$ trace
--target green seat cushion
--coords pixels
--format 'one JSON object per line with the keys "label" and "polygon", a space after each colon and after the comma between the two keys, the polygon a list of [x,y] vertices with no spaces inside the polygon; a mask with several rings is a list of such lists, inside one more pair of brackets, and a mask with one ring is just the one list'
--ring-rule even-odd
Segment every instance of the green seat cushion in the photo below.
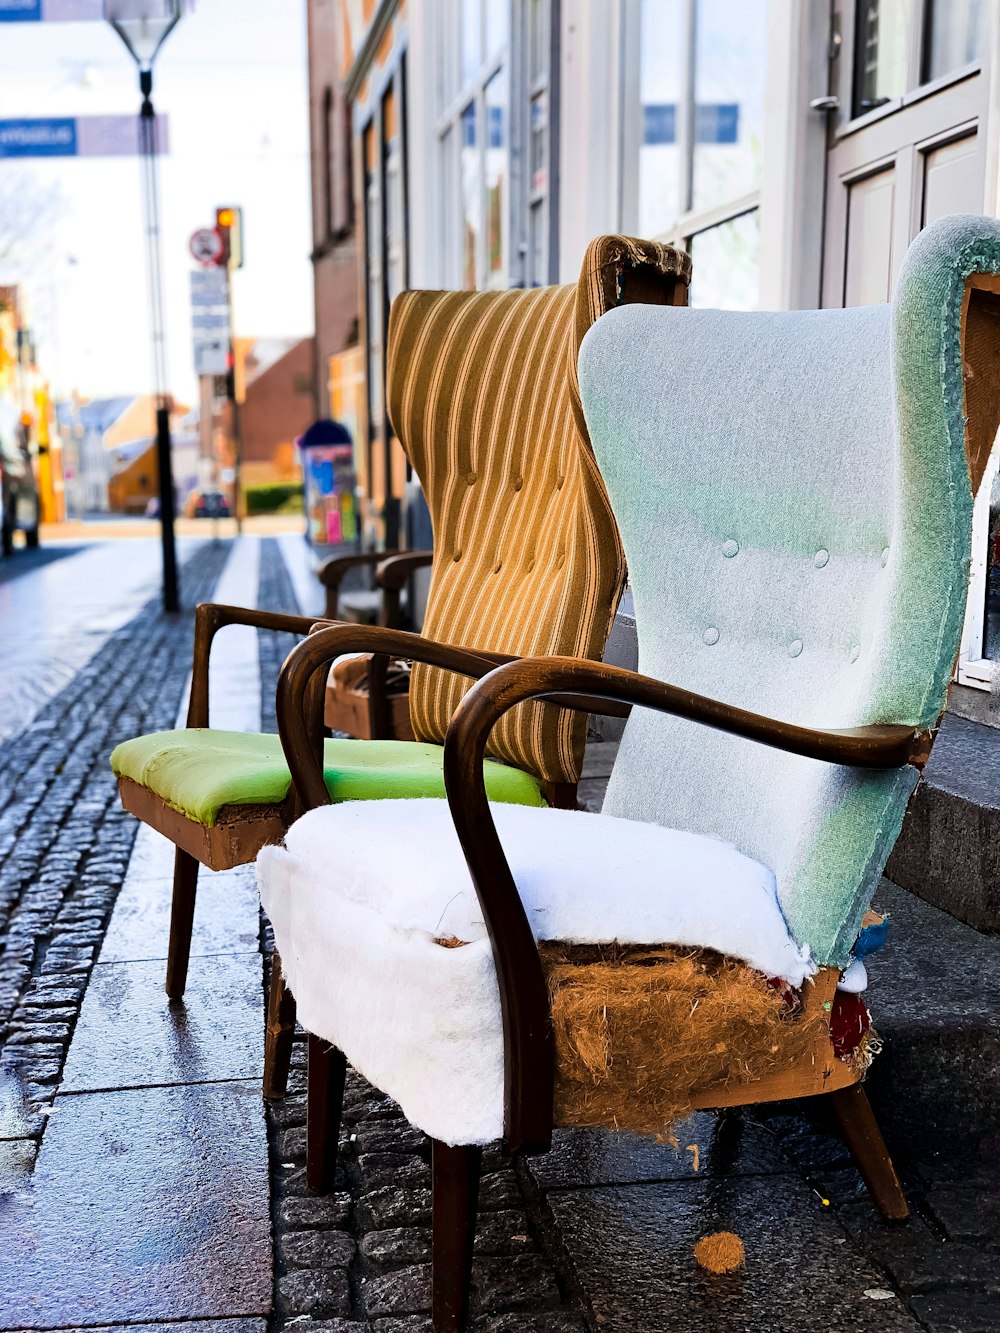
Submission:
{"label": "green seat cushion", "polygon": [[[225,806],[280,804],[290,789],[290,773],[277,735],[222,731],[210,729],[183,729],[149,734],[118,744],[110,758],[115,777],[126,777],[153,792],[173,808],[205,826],[213,826]],[[442,766],[444,747],[420,742],[331,739],[325,741],[325,774],[327,787],[333,801],[434,797],[445,796]],[[485,762],[487,792],[491,800],[534,806],[545,805],[538,779],[526,772],[492,761]]]}

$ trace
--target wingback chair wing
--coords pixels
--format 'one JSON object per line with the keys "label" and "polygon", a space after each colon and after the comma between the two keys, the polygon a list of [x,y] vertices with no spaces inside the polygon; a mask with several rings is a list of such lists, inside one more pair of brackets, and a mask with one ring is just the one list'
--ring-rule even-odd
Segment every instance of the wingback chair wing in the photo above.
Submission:
{"label": "wingback chair wing", "polygon": [[[435,552],[424,637],[456,648],[414,671],[411,702],[415,741],[325,741],[326,785],[333,800],[443,796],[442,747],[451,712],[470,680],[511,655],[552,651],[598,658],[625,578],[620,542],[579,410],[575,355],[587,326],[612,304],[637,299],[674,303],[685,300],[691,261],[670,246],[605,236],[589,246],[578,284],[527,292],[481,293],[403,293],[392,306],[387,352],[391,417],[428,496],[435,529]],[[111,755],[124,805],[177,844],[167,992],[178,997],[185,988],[199,862],[217,870],[251,861],[262,844],[279,840],[292,811],[291,777],[275,736],[235,734],[209,729],[207,679],[210,644],[219,627],[235,622],[307,633],[311,621],[207,605],[197,611],[194,683],[187,728],[128,740]],[[498,800],[572,803],[582,754],[583,726],[548,706],[529,705],[498,734],[486,772]],[[291,1001],[282,991],[280,967],[275,967],[265,1088],[280,1096],[292,1021]]]}
{"label": "wingback chair wing", "polygon": [[[910,248],[891,305],[865,309],[761,314],[639,308],[612,310],[584,338],[579,363],[583,408],[630,562],[643,675],[566,657],[523,659],[500,666],[465,694],[447,733],[446,801],[313,808],[257,860],[261,894],[310,1031],[338,1048],[434,1139],[434,1328],[464,1327],[480,1144],[503,1135],[509,1149],[544,1150],[556,1123],[580,1123],[589,1103],[574,1101],[563,1074],[578,1052],[559,992],[568,969],[579,999],[599,966],[601,1007],[617,1016],[601,1032],[611,1054],[591,1082],[606,1081],[612,1108],[590,1122],[666,1130],[672,1102],[649,1072],[669,1056],[667,1040],[615,1061],[632,1021],[645,1031],[669,1002],[678,945],[705,970],[701,1015],[727,985],[754,1003],[752,1021],[730,1007],[722,1040],[688,1058],[706,1073],[686,1090],[687,1109],[826,1094],[877,1206],[889,1217],[906,1217],[907,1204],[861,1086],[869,1052],[838,1048],[830,1024],[859,971],[851,953],[940,716],[959,643],[970,555],[972,505],[1000,419],[1000,223],[978,217],[937,221]],[[633,704],[601,814],[489,805],[481,773],[488,737],[527,700],[573,700],[582,711],[600,699]],[[308,805],[327,801],[302,718],[303,694],[342,630],[321,630],[288,658],[278,688],[281,739]],[[706,1020],[687,1002],[671,1030],[695,1041]],[[618,1003],[639,972],[639,1007]],[[413,866],[405,893],[398,890],[402,863]],[[657,1126],[644,1100],[665,1108]],[[379,996],[379,1024],[365,1022]]]}

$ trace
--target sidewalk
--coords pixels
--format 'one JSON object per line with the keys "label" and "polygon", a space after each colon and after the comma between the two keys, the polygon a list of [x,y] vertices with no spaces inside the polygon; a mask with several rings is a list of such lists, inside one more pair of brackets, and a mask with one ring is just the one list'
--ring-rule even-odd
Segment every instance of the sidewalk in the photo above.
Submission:
{"label": "sidewalk", "polygon": [[[189,990],[181,1004],[163,996],[172,849],[119,811],[106,756],[119,737],[173,724],[182,713],[190,660],[191,616],[166,621],[131,544],[105,548],[102,580],[90,579],[87,605],[97,629],[64,674],[39,677],[23,724],[0,747],[0,1270],[0,1329],[134,1328],[191,1332],[427,1333],[430,1177],[427,1145],[389,1102],[350,1075],[337,1188],[327,1199],[309,1195],[304,1182],[304,1047],[296,1047],[290,1095],[265,1113],[259,1096],[266,946],[249,869],[201,877]],[[513,1166],[492,1149],[486,1155],[475,1271],[476,1328],[486,1333],[581,1333],[585,1330],[824,1330],[986,1333],[1000,1326],[1000,938],[983,936],[888,884],[877,901],[893,915],[889,946],[872,962],[871,1008],[886,1044],[868,1084],[915,1213],[903,1227],[878,1220],[843,1147],[813,1105],[691,1119],[672,1146],[585,1130],[558,1134],[553,1153]],[[316,595],[298,538],[245,538],[238,543],[197,543],[185,550],[185,604],[208,597],[293,611]],[[229,628],[213,653],[213,723],[238,729],[273,728],[272,680],[290,640]],[[87,569],[85,552],[28,574],[0,610],[0,637],[30,636],[39,665],[78,640],[37,596],[44,574]],[[693,1241],[718,1228],[738,1231],[747,1247],[747,1267],[730,1277],[711,1277],[693,1264]],[[580,794],[597,806],[615,747],[592,745]]]}

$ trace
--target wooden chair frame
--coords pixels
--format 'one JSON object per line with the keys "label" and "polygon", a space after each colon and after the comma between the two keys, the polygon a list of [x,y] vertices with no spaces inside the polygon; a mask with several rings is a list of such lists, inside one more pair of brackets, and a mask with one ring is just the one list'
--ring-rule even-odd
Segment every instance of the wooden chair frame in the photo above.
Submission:
{"label": "wooden chair frame", "polygon": [[[546,700],[563,707],[621,716],[637,705],[678,716],[802,756],[860,768],[922,767],[929,754],[933,734],[906,726],[883,725],[827,730],[799,726],[740,709],[634,672],[604,664],[554,657],[510,660],[482,677],[460,704],[447,734],[444,763],[447,798],[487,928],[498,975],[504,1038],[505,1102],[505,1151],[534,1153],[549,1150],[554,1124],[555,1055],[546,984],[536,944],[492,818],[482,767],[491,730],[508,710],[527,700]],[[876,1208],[887,1218],[904,1219],[909,1211],[900,1183],[855,1068],[836,1057],[827,1027],[812,1050],[791,1070],[698,1099],[697,1107],[707,1109],[825,1094]],[[279,676],[277,704],[278,727],[300,801],[309,809],[330,802],[309,731],[307,702],[312,681],[334,655],[347,651],[380,651],[461,670],[455,651],[397,631],[320,626],[288,657]],[[433,1317],[435,1330],[462,1330],[466,1321],[481,1149],[432,1142],[433,1218]],[[344,1054],[318,1037],[310,1036],[307,1171],[311,1187],[331,1188],[336,1164],[345,1063]],[[803,1006],[811,1013],[830,1004],[840,971],[822,968],[806,993]]]}

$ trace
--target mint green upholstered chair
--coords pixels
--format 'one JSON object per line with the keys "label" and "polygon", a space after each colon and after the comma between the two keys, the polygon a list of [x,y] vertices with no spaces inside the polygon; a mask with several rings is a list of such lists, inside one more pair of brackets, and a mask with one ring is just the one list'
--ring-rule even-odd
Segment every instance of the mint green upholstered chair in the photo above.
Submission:
{"label": "mint green upholstered chair", "polygon": [[[303,689],[334,631],[321,631],[288,657],[279,687],[278,728],[309,811],[258,858],[258,881],[299,1006],[315,1036],[335,1045],[434,1140],[434,1328],[459,1329],[464,1323],[481,1145],[502,1136],[510,1149],[545,1150],[555,1123],[596,1123],[650,1128],[642,1081],[658,1050],[618,1074],[613,1056],[601,1075],[629,1092],[601,1121],[567,1119],[561,1042],[539,947],[643,949],[647,980],[655,942],[711,951],[800,994],[785,1035],[805,1023],[806,1043],[787,1066],[755,1074],[738,1062],[692,1091],[687,1106],[716,1107],[825,1094],[879,1210],[903,1218],[908,1206],[860,1083],[870,1053],[838,1041],[831,1025],[857,992],[864,967],[850,957],[945,703],[965,610],[973,502],[1000,419],[1000,221],[953,217],[933,224],[910,247],[891,305],[858,309],[752,314],[636,306],[609,311],[584,337],[578,366],[586,420],[624,541],[635,598],[642,674],[568,658],[538,657],[501,665],[472,688],[456,710],[445,746],[446,801],[330,806],[303,735]],[[492,728],[524,700],[573,694],[633,704],[601,814],[490,805],[480,770]],[[621,1026],[609,953],[601,955],[601,1002]],[[397,891],[400,864],[417,863],[410,893]]]}

